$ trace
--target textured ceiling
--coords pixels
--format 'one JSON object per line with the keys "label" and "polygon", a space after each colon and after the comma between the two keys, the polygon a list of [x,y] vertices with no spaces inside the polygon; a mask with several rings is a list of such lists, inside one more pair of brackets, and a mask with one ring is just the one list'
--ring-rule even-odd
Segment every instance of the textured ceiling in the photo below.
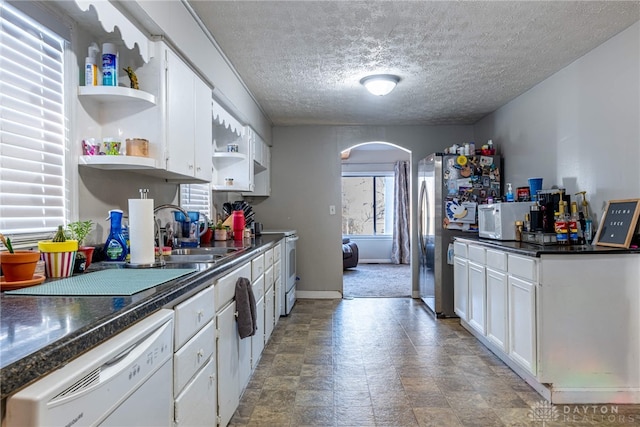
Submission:
{"label": "textured ceiling", "polygon": [[[640,19],[640,2],[566,2],[538,2],[502,1],[488,2],[410,1],[189,1],[274,125],[326,124],[411,125],[472,124],[594,48]],[[368,94],[358,82],[363,76],[379,73],[397,74],[402,80],[390,95],[379,97]]]}

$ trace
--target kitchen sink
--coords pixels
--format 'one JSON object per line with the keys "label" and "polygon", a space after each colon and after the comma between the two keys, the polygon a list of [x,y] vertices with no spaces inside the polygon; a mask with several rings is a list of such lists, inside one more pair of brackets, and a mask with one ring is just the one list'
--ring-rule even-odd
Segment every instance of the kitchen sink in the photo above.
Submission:
{"label": "kitchen sink", "polygon": [[198,247],[196,248],[181,248],[172,250],[171,255],[165,255],[163,258],[166,263],[191,263],[216,262],[240,252],[244,249],[242,248],[210,247]]}
{"label": "kitchen sink", "polygon": [[198,255],[203,254],[216,255],[220,255],[225,256],[245,249],[243,248],[214,247],[198,247],[196,248],[181,248],[172,250],[171,255]]}
{"label": "kitchen sink", "polygon": [[201,253],[179,254],[173,254],[173,251],[171,255],[167,255],[163,257],[165,263],[189,263],[216,262],[225,257],[225,255],[212,253],[212,254]]}

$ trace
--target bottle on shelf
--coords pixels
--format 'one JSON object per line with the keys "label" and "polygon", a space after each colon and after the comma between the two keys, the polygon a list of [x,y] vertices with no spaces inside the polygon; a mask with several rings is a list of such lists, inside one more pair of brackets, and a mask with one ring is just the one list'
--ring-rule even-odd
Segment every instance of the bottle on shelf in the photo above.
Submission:
{"label": "bottle on shelf", "polygon": [[506,202],[514,202],[514,195],[512,185],[511,183],[507,183],[506,186],[506,193],[505,198]]}
{"label": "bottle on shelf", "polygon": [[588,203],[586,199],[586,191],[582,191],[575,194],[576,195],[582,195],[581,211],[579,211],[579,215],[582,234],[583,244],[591,244],[593,237],[593,228],[592,221],[589,215]]}
{"label": "bottle on shelf", "polygon": [[569,245],[569,237],[568,220],[567,216],[565,212],[565,202],[562,200],[560,200],[559,205],[559,211],[555,215],[555,220],[554,225],[556,236],[557,243],[560,245]]}
{"label": "bottle on shelf", "polygon": [[98,86],[98,74],[97,57],[99,52],[99,48],[96,43],[92,43],[88,49],[88,55],[85,59],[85,86]]}
{"label": "bottle on shelf", "polygon": [[577,245],[584,244],[581,231],[580,222],[577,205],[575,201],[571,203],[571,213],[568,224],[569,230],[569,241],[571,245]]}
{"label": "bottle on shelf", "polygon": [[104,43],[102,49],[102,76],[103,74],[102,82],[103,86],[118,86],[118,70],[117,51],[115,45],[111,43]]}

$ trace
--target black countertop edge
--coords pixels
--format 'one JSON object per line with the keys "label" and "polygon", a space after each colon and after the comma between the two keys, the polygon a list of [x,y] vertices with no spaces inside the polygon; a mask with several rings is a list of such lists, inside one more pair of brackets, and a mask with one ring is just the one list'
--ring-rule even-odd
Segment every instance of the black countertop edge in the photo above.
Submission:
{"label": "black countertop edge", "polygon": [[543,255],[583,255],[640,254],[640,249],[631,249],[612,247],[587,245],[573,246],[551,245],[543,246],[515,241],[503,241],[487,239],[483,239],[478,237],[455,237],[455,240],[465,241],[471,243],[480,244],[486,247],[502,250],[504,251],[531,257],[540,257]]}
{"label": "black countertop edge", "polygon": [[[83,353],[102,343],[153,313],[163,308],[171,308],[212,284],[213,279],[218,277],[274,246],[284,236],[274,235],[261,239],[261,245],[245,250],[222,263],[160,285],[140,293],[150,293],[147,297],[133,303],[116,313],[94,320],[89,324],[0,369],[0,399],[4,399],[13,393],[42,377],[64,366],[69,362]],[[47,298],[39,295],[30,298]],[[84,298],[101,298],[99,297],[80,297]]]}

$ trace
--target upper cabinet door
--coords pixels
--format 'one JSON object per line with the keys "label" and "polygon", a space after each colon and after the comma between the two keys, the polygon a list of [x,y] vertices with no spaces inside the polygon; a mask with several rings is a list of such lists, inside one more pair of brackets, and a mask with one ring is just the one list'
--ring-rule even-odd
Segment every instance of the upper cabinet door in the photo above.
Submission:
{"label": "upper cabinet door", "polygon": [[194,160],[195,166],[195,172],[194,176],[204,181],[211,182],[213,165],[212,156],[213,151],[212,144],[212,95],[211,90],[207,84],[198,77],[194,75],[195,99],[195,142],[194,146],[195,154]]}
{"label": "upper cabinet door", "polygon": [[195,156],[195,97],[194,74],[188,66],[170,50],[166,48],[166,83],[167,87],[166,94],[166,132],[167,170],[183,175],[195,176],[195,166],[194,162]]}

